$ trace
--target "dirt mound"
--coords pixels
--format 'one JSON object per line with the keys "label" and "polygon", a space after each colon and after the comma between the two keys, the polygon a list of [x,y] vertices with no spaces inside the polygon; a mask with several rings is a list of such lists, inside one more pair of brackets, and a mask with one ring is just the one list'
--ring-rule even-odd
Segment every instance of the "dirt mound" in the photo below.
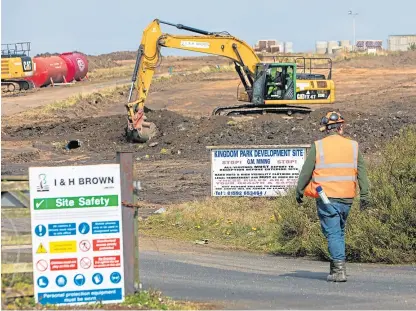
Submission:
{"label": "dirt mound", "polygon": [[[178,56],[163,56],[163,50],[162,53],[162,62],[159,68],[155,69],[157,73],[162,72],[167,72],[167,67],[173,67],[174,71],[192,70],[196,70],[204,66],[210,66],[230,64],[229,60],[223,57],[215,56],[192,56],[188,57]],[[102,68],[112,68],[130,64],[134,64],[137,56],[137,51],[123,51],[119,52],[96,55],[88,55],[89,67],[91,71]]]}
{"label": "dirt mound", "polygon": [[340,61],[336,62],[336,67],[366,68],[384,68],[407,67],[416,67],[416,51],[405,51],[401,52],[398,52],[387,55],[364,55],[360,57],[352,58],[345,57],[345,59]]}
{"label": "dirt mound", "polygon": [[112,68],[122,66],[110,58],[109,57],[101,56],[89,56],[91,55],[87,56],[87,57],[89,65],[89,70],[92,71],[103,68]]}
{"label": "dirt mound", "polygon": [[136,59],[137,53],[137,51],[117,51],[115,52],[114,52],[103,54],[98,55],[98,57],[101,57],[113,60],[113,61],[122,60],[132,60]]}
{"label": "dirt mound", "polygon": [[[136,145],[127,143],[124,136],[124,129],[126,125],[126,117],[122,115],[73,120],[62,123],[54,123],[36,126],[25,126],[14,128],[3,128],[4,134],[3,139],[10,140],[34,140],[42,142],[61,142],[73,139],[80,139],[83,143],[83,147],[73,151],[77,153],[84,153],[93,154],[98,159],[104,159],[118,151],[122,150],[135,152],[136,157],[162,159],[168,157],[186,158],[195,160],[208,158],[206,146],[223,145],[268,145],[291,144],[308,144],[321,137],[322,133],[318,131],[318,121],[326,109],[319,109],[309,115],[305,115],[286,120],[280,115],[265,115],[251,119],[211,116],[198,119],[183,116],[171,111],[149,111],[147,117],[158,126],[158,135],[150,143],[158,143],[153,148],[148,145]],[[399,112],[392,104],[391,112],[383,115],[369,114],[362,114],[354,112],[344,112],[347,121],[347,134],[360,142],[361,150],[366,153],[377,150],[381,143],[390,137],[395,136],[405,124],[416,124],[416,117],[411,113],[413,104],[402,106]]]}

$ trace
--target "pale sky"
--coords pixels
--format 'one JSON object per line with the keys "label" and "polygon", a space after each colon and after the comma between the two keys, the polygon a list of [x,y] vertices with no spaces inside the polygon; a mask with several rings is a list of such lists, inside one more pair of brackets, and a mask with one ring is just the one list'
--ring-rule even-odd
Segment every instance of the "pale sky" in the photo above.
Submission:
{"label": "pale sky", "polygon": [[[349,9],[359,14],[356,19],[356,39],[383,40],[383,45],[386,49],[388,34],[416,34],[416,0],[349,0],[345,1],[325,0],[312,1],[308,0],[274,0],[209,0],[205,1],[189,0],[120,0],[116,1],[102,0],[71,0],[67,1],[47,0],[2,0],[1,9],[1,43],[9,43],[31,41],[32,50],[31,55],[44,52],[61,52],[77,50],[87,54],[101,54],[115,51],[136,50],[141,40],[143,29],[155,18],[211,31],[226,31],[253,46],[259,39],[276,39],[282,41],[291,41],[295,52],[315,49],[315,41],[342,40],[353,40],[352,17],[348,15]],[[162,55],[191,55],[177,50],[163,48]],[[184,33],[177,29],[163,24],[162,32],[174,34]]]}

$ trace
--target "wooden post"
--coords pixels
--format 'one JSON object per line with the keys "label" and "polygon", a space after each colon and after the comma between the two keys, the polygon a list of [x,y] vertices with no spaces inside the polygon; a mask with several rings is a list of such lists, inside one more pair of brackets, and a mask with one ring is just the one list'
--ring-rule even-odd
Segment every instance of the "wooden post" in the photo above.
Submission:
{"label": "wooden post", "polygon": [[[122,205],[123,240],[124,273],[125,295],[134,294],[135,290],[135,282],[134,278],[135,273],[131,273],[135,270],[135,223],[135,209],[133,208]],[[121,199],[122,202],[133,203],[133,152],[117,152],[117,161],[120,165]]]}

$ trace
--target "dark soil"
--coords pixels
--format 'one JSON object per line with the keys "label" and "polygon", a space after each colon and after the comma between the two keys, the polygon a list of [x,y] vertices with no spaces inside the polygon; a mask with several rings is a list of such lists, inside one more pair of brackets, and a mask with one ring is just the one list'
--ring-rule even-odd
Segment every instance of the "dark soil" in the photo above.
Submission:
{"label": "dark soil", "polygon": [[[279,115],[265,115],[246,121],[220,116],[203,117],[199,119],[186,117],[171,111],[151,111],[147,113],[148,120],[154,122],[158,128],[158,135],[145,145],[137,145],[127,143],[124,136],[124,129],[126,125],[126,117],[121,115],[72,120],[62,123],[52,123],[34,126],[8,127],[3,128],[3,140],[26,140],[42,142],[62,142],[73,139],[79,139],[83,143],[81,148],[71,151],[75,154],[87,153],[95,155],[96,160],[104,159],[118,151],[134,151],[137,157],[143,157],[147,155],[154,159],[183,158],[194,160],[199,159],[208,159],[207,146],[230,145],[254,145],[309,144],[323,135],[318,129],[321,116],[326,112],[328,108],[321,108],[308,115],[301,115],[288,120]],[[364,153],[375,151],[383,141],[395,136],[404,125],[416,123],[416,116],[411,113],[414,103],[409,103],[405,107],[402,103],[400,111],[393,105],[386,107],[381,111],[372,113],[344,112],[344,117],[347,121],[346,133],[360,143],[361,149]],[[158,142],[156,146],[150,147],[149,144]]]}

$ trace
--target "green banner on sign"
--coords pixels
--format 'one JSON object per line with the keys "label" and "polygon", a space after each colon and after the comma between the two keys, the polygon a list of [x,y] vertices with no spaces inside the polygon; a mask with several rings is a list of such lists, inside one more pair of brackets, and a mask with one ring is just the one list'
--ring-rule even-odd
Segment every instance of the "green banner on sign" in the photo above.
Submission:
{"label": "green banner on sign", "polygon": [[118,195],[107,195],[103,196],[89,196],[71,197],[49,198],[42,199],[40,198],[34,199],[34,209],[37,210],[62,209],[71,208],[82,208],[105,207],[112,207],[119,206]]}

